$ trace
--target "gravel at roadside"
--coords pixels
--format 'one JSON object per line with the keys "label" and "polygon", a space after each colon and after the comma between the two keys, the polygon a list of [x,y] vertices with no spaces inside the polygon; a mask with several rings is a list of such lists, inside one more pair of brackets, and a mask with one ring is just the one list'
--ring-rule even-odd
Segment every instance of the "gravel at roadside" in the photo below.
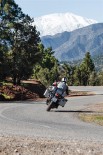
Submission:
{"label": "gravel at roadside", "polygon": [[38,138],[22,137],[18,136],[12,137],[14,136],[0,136],[0,155],[103,155],[103,141],[102,143],[100,142],[86,141],[70,140],[66,141],[62,140],[56,140],[52,139]]}

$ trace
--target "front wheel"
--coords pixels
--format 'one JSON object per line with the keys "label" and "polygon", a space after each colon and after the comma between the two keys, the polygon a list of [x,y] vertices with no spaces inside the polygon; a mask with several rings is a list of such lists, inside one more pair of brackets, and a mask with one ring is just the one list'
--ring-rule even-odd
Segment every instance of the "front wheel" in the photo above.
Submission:
{"label": "front wheel", "polygon": [[46,110],[49,111],[54,107],[54,102],[51,102],[48,106]]}

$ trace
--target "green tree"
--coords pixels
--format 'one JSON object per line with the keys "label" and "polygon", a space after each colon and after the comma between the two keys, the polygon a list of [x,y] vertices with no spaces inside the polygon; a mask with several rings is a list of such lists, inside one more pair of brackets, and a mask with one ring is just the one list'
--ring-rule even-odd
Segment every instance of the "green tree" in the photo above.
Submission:
{"label": "green tree", "polygon": [[26,78],[27,78],[32,75],[34,66],[37,62],[39,62],[42,57],[42,55],[38,48],[38,45],[40,41],[39,34],[40,33],[37,33],[35,26],[32,26],[32,21],[29,16],[25,16],[25,17],[22,22],[23,23],[16,24],[13,43],[12,50],[12,63],[11,63],[13,67],[12,73],[14,80],[15,81],[20,82],[21,79]]}
{"label": "green tree", "polygon": [[89,79],[90,75],[94,70],[95,72],[95,67],[93,62],[91,58],[91,56],[89,52],[87,52],[83,61],[80,66],[81,78],[81,84],[84,85],[89,85]]}
{"label": "green tree", "polygon": [[67,81],[69,85],[72,85],[73,77],[72,72],[73,74],[73,67],[70,65],[66,63],[65,63],[61,66],[60,77],[60,78],[65,77],[67,78]]}
{"label": "green tree", "polygon": [[103,71],[101,72],[99,72],[97,77],[98,79],[98,85],[103,86]]}
{"label": "green tree", "polygon": [[5,2],[1,10],[2,10],[0,13],[1,13],[0,19],[1,17],[2,36],[2,42],[0,39],[0,43],[3,44],[4,41],[7,46],[8,46],[8,51],[7,58],[9,63],[8,64],[10,69],[9,70],[9,76],[12,76],[14,85],[15,84],[20,84],[20,81],[25,78],[25,79],[31,76],[33,71],[34,65],[39,61],[42,56],[41,52],[39,51],[38,44],[40,43],[39,32],[36,31],[36,27],[34,26],[33,25],[33,19],[32,19],[27,15],[23,14],[22,10],[18,6],[15,2],[14,0],[5,0]]}
{"label": "green tree", "polygon": [[41,63],[37,64],[35,68],[34,69],[34,77],[35,77],[40,80],[43,84],[47,86],[53,83],[53,81],[58,79],[59,75],[58,66],[59,66],[58,62],[54,56],[53,57],[54,51],[53,53],[52,48],[47,48],[46,50],[42,44],[39,44],[39,49],[42,54],[42,59]]}
{"label": "green tree", "polygon": [[76,66],[75,68],[73,78],[74,76],[74,85],[81,85],[81,80],[82,82],[81,75],[81,71],[79,66]]}
{"label": "green tree", "polygon": [[94,86],[98,85],[99,84],[98,81],[97,73],[94,71],[90,74],[89,81],[89,85]]}

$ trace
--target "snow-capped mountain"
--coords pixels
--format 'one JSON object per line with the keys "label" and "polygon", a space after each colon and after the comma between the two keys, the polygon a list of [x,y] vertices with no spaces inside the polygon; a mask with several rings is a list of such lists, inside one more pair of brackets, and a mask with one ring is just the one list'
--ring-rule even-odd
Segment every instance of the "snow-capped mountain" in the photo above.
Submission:
{"label": "snow-capped mountain", "polygon": [[80,59],[84,59],[83,58],[88,51],[90,52],[91,56],[99,56],[100,58],[100,55],[103,56],[103,23],[96,23],[98,24],[94,24],[78,29],[71,32],[66,32],[66,31],[62,33],[57,34],[53,36],[47,36],[41,37],[42,42],[43,44],[46,48],[51,47],[52,47],[53,51],[55,52],[54,55],[59,61],[71,61]]}
{"label": "snow-capped mountain", "polygon": [[96,23],[97,23],[97,21],[90,19],[86,18],[70,13],[54,13],[56,14],[51,14],[42,16],[37,18],[34,18],[34,25],[36,25],[36,30],[40,32],[40,36],[53,35],[58,34],[56,33],[61,33],[65,31],[69,32],[74,30],[80,28]]}

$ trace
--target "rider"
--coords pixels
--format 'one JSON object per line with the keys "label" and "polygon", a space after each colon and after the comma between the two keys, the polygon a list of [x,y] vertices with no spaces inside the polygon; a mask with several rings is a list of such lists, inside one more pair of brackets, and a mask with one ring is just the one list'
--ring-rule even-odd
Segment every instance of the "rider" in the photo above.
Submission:
{"label": "rider", "polygon": [[69,93],[67,82],[67,81],[66,77],[63,77],[61,81],[60,83],[59,81],[59,85],[58,83],[57,88],[61,89],[62,90],[62,94],[66,92],[66,95],[70,94]]}

